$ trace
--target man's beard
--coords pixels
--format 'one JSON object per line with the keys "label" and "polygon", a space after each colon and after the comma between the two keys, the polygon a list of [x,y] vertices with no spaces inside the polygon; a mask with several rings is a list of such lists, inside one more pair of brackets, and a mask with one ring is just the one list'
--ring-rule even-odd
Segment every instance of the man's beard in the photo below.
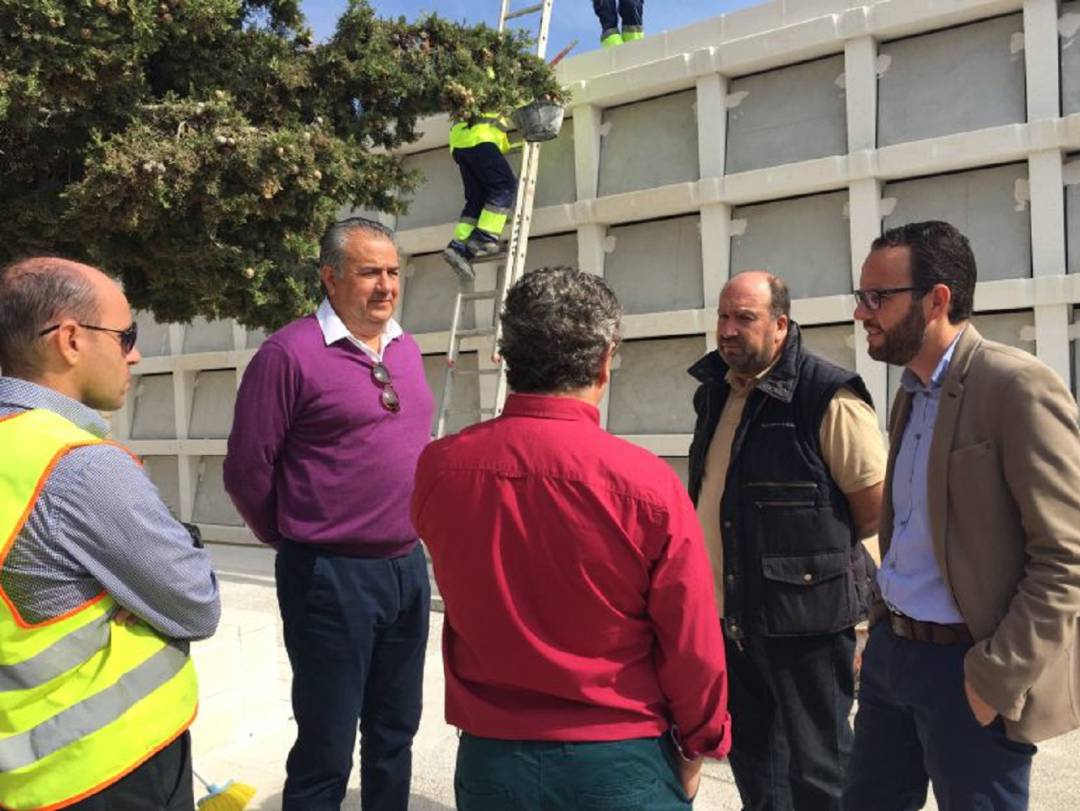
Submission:
{"label": "man's beard", "polygon": [[913,300],[908,313],[901,322],[890,329],[882,332],[882,342],[878,347],[868,346],[868,353],[872,359],[899,366],[906,366],[922,349],[925,339],[926,322],[919,300]]}
{"label": "man's beard", "polygon": [[744,341],[740,339],[734,339],[726,342],[721,342],[721,348],[737,348],[738,354],[734,356],[730,356],[721,351],[721,355],[732,371],[745,377],[753,377],[768,367],[772,360],[772,355],[767,343],[757,352],[753,352],[752,348]]}

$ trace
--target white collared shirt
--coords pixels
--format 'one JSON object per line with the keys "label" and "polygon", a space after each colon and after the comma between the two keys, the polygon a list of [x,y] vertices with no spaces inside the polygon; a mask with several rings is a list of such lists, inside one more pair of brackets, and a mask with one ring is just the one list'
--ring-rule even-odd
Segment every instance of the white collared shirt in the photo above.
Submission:
{"label": "white collared shirt", "polygon": [[381,363],[383,355],[389,343],[403,334],[403,330],[393,317],[389,319],[380,338],[379,349],[376,351],[352,334],[335,311],[328,299],[324,298],[315,314],[324,337],[325,344],[328,346],[344,338],[348,340],[363,351],[369,357],[377,363]]}

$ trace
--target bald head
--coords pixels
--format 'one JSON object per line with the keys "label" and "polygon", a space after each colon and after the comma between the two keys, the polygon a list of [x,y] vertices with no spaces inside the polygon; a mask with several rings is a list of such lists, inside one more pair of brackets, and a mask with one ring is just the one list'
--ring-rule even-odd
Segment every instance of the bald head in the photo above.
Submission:
{"label": "bald head", "polygon": [[722,357],[737,375],[752,377],[767,368],[781,352],[787,336],[790,310],[790,295],[784,282],[772,274],[762,270],[749,270],[735,275],[725,285],[719,298],[717,332],[717,348]]}
{"label": "bald head", "polygon": [[754,299],[769,309],[773,317],[790,316],[790,295],[787,285],[779,278],[765,270],[753,269],[738,273],[725,284],[721,296],[730,290],[732,294],[740,297]]}

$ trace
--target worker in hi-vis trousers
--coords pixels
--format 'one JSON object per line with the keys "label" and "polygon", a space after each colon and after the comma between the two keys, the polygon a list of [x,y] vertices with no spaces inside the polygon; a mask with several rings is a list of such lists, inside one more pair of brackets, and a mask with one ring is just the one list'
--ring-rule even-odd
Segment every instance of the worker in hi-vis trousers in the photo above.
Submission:
{"label": "worker in hi-vis trousers", "polygon": [[[605,48],[644,38],[643,25],[643,10],[644,0],[593,0],[593,7],[602,27],[601,44]],[[620,17],[622,26],[620,33]]]}
{"label": "worker in hi-vis trousers", "polygon": [[465,204],[451,240],[441,254],[463,282],[475,279],[472,261],[499,253],[499,239],[507,219],[512,212],[517,190],[517,180],[504,155],[512,149],[506,133],[511,126],[506,119],[493,115],[486,115],[466,123],[458,123],[451,129],[449,143],[452,155],[460,170],[465,194]]}

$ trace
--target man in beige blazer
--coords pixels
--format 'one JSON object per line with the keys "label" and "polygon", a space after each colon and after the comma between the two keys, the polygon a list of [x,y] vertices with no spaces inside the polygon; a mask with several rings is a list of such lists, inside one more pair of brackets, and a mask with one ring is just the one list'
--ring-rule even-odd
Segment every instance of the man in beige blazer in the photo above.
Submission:
{"label": "man in beige blazer", "polygon": [[844,805],[854,811],[922,808],[931,782],[940,809],[1026,809],[1034,743],[1080,727],[1080,442],[1076,402],[1056,374],[1030,354],[982,338],[970,322],[976,277],[975,261],[966,238],[946,222],[924,222],[895,228],[876,240],[862,270],[855,317],[864,324],[871,358],[906,367],[890,420],[891,443],[880,529],[882,564],[878,579],[882,599],[871,615],[872,630],[864,656],[854,746]]}

